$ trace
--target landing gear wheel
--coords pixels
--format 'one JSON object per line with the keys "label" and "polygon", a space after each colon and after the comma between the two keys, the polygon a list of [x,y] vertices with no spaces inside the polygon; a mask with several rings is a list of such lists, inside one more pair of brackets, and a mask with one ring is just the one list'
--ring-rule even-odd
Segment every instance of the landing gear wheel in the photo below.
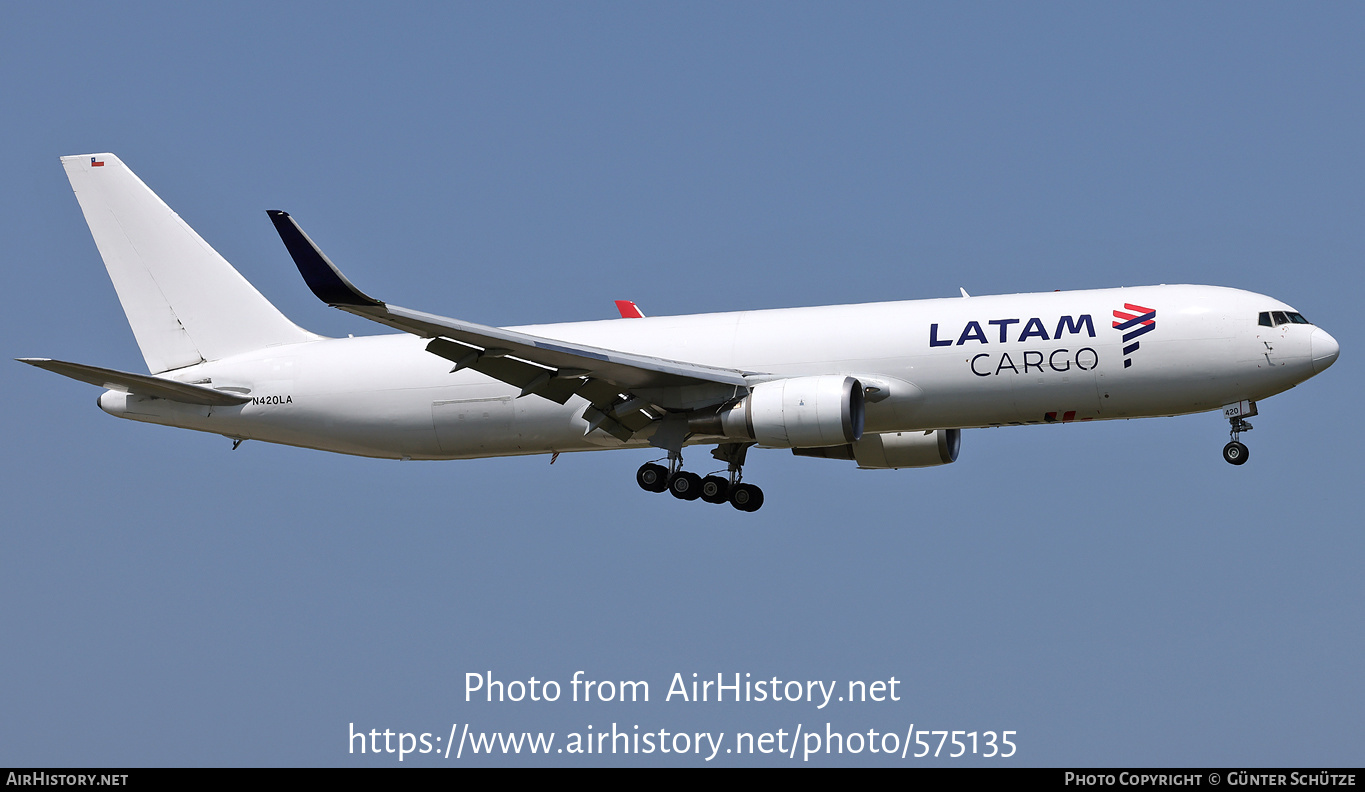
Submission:
{"label": "landing gear wheel", "polygon": [[649,492],[660,493],[667,489],[668,475],[668,469],[655,463],[646,463],[637,470],[637,482],[641,488]]}
{"label": "landing gear wheel", "polygon": [[721,504],[727,502],[730,488],[730,483],[726,478],[715,475],[710,475],[701,480],[701,499],[711,504]]}
{"label": "landing gear wheel", "polygon": [[1235,465],[1241,465],[1245,463],[1249,457],[1249,450],[1246,445],[1236,441],[1227,443],[1223,450],[1223,458],[1229,463]]}
{"label": "landing gear wheel", "polygon": [[702,495],[702,480],[697,474],[687,471],[678,471],[668,482],[668,488],[675,498],[690,501],[694,500]]}
{"label": "landing gear wheel", "polygon": [[746,512],[755,512],[763,505],[763,494],[760,488],[750,484],[741,483],[734,485],[729,494],[729,501],[736,509]]}

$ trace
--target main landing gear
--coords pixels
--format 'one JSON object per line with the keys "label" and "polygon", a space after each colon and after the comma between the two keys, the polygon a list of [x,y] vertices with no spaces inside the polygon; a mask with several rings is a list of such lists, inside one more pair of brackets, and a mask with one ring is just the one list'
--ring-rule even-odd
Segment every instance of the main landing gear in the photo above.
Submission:
{"label": "main landing gear", "polygon": [[683,470],[681,452],[670,452],[667,467],[653,462],[641,466],[637,472],[637,484],[646,491],[660,493],[667,490],[678,499],[691,501],[698,499],[715,504],[729,503],[738,510],[748,512],[756,511],[763,505],[763,493],[759,487],[741,482],[743,461],[749,444],[733,443],[720,445],[712,455],[728,464],[725,476],[712,473],[703,478],[695,473]]}

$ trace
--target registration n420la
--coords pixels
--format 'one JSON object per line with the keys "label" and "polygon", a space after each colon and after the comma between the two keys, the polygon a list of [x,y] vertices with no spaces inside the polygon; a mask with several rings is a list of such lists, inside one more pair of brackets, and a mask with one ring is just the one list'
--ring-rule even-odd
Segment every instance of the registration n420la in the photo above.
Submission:
{"label": "registration n420la", "polygon": [[[1325,370],[1338,356],[1338,342],[1288,304],[1262,294],[1217,286],[1176,285],[953,298],[648,318],[631,302],[620,302],[622,319],[503,328],[393,306],[357,289],[285,211],[267,212],[309,289],[327,304],[402,332],[350,338],[326,338],[303,329],[284,316],[111,153],[62,157],[65,170],[149,369],[146,374],[41,358],[22,361],[106,389],[98,404],[111,415],[224,435],[236,445],[250,439],[356,455],[398,459],[450,459],[654,447],[667,456],[636,471],[642,489],[754,511],[763,503],[762,489],[742,479],[749,448],[789,449],[797,455],[854,462],[861,468],[914,468],[956,461],[964,428],[1165,416],[1221,410],[1231,426],[1223,458],[1239,466],[1249,458],[1241,437],[1260,402]],[[711,446],[701,458],[684,449]]]}

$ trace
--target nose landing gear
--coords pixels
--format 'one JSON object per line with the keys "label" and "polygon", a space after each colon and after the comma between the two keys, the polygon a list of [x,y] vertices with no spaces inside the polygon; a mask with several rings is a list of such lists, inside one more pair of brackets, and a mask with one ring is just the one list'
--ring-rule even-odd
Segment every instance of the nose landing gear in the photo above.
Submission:
{"label": "nose landing gear", "polygon": [[1244,419],[1241,413],[1229,417],[1231,427],[1230,436],[1231,440],[1223,448],[1223,458],[1229,463],[1235,465],[1245,464],[1249,457],[1249,450],[1246,445],[1240,442],[1240,434],[1245,431],[1251,431],[1254,427]]}
{"label": "nose landing gear", "polygon": [[637,472],[637,482],[643,490],[659,493],[667,490],[681,500],[700,500],[715,504],[729,503],[738,510],[748,512],[757,511],[763,504],[763,493],[759,487],[741,482],[743,465],[749,443],[726,443],[711,452],[715,458],[728,463],[727,477],[714,473],[703,478],[694,473],[682,470],[682,457],[680,452],[669,451],[668,467],[652,462],[642,465]]}
{"label": "nose landing gear", "polygon": [[[1235,440],[1226,444],[1223,449],[1223,458],[1229,463],[1235,465],[1241,465],[1245,463],[1249,457],[1249,448],[1244,444]],[[1248,425],[1244,427],[1244,429],[1252,428]]]}

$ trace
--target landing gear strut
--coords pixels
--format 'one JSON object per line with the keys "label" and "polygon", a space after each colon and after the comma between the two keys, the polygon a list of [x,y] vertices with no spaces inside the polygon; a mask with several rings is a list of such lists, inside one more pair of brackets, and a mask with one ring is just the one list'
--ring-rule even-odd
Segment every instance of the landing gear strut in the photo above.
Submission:
{"label": "landing gear strut", "polygon": [[718,446],[712,453],[714,458],[728,463],[727,470],[728,478],[713,474],[704,481],[713,482],[716,490],[711,503],[722,503],[727,501],[738,510],[748,512],[757,511],[763,505],[763,494],[761,489],[754,485],[741,483],[743,466],[750,443],[726,443]]}
{"label": "landing gear strut", "polygon": [[699,498],[709,503],[720,504],[728,502],[736,509],[747,512],[757,511],[763,503],[763,493],[759,487],[741,482],[743,465],[748,447],[753,444],[743,443],[727,443],[720,446],[711,453],[717,459],[728,463],[725,477],[715,472],[703,478],[695,473],[682,469],[681,451],[669,451],[667,467],[654,462],[646,463],[637,470],[637,482],[643,490],[659,493],[667,490],[681,500],[695,500]]}

